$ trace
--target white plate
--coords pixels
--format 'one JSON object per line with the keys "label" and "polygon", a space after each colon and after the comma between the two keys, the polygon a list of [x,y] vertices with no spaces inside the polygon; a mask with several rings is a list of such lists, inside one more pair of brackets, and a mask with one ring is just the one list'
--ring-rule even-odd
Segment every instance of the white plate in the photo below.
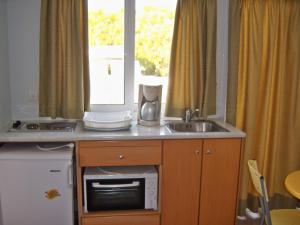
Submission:
{"label": "white plate", "polygon": [[93,131],[106,131],[104,132],[109,131],[118,131],[129,130],[131,126],[131,125],[124,127],[108,128],[99,128],[84,126],[85,129]]}
{"label": "white plate", "polygon": [[132,119],[131,112],[129,111],[125,111],[121,112],[111,112],[107,113],[93,112],[85,112],[84,119],[83,117],[84,126],[90,128],[103,129],[105,130],[110,129],[108,130],[115,129],[115,130],[124,129],[130,127]]}

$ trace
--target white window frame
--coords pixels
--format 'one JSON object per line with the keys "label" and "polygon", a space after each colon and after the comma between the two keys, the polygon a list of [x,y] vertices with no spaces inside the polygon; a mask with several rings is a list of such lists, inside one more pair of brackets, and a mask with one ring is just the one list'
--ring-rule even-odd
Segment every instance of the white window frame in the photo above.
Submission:
{"label": "white window frame", "polygon": [[[119,104],[115,105],[111,104],[91,104],[91,111],[99,111],[104,112],[128,110],[137,111],[137,104],[134,104],[134,76],[135,44],[135,0],[124,0],[125,4],[124,29],[125,27],[124,40],[124,104]],[[216,118],[226,120],[227,85],[228,53],[228,28],[229,6],[229,0],[217,0],[217,48],[216,69],[217,67],[216,76],[216,115],[210,115],[209,118]]]}
{"label": "white window frame", "polygon": [[124,104],[91,104],[91,111],[108,112],[116,111],[133,110],[134,108],[134,71],[135,49],[135,0],[124,0],[125,7],[124,12],[125,13],[124,18]]}

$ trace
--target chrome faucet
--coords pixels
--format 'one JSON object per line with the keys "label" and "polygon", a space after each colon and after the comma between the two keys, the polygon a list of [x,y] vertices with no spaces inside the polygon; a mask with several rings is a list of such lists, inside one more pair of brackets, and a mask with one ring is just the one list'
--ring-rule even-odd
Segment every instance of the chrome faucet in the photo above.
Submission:
{"label": "chrome faucet", "polygon": [[194,116],[196,112],[199,112],[199,109],[195,109],[195,110],[194,112],[191,108],[187,108],[185,112],[185,115],[183,119],[185,123],[187,123],[191,121]]}

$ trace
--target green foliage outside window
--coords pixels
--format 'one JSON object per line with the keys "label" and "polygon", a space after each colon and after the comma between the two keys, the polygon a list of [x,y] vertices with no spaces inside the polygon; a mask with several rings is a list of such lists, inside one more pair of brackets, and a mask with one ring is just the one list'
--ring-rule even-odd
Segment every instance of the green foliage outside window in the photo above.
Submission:
{"label": "green foliage outside window", "polygon": [[118,13],[107,13],[102,10],[98,10],[98,11],[89,12],[89,44],[90,46],[109,45],[122,45],[124,41],[124,24],[119,22],[123,21],[122,17],[124,14],[123,10]]}
{"label": "green foliage outside window", "polygon": [[[174,20],[174,11],[167,8],[148,6],[144,7],[144,11],[141,15],[137,14],[136,22],[135,41],[136,44],[135,51],[136,58],[140,63],[142,67],[142,74],[147,75],[166,76],[168,75],[173,26]],[[89,13],[89,40],[91,46],[104,45],[122,45],[124,37],[124,24],[120,23],[124,14],[123,10],[117,13],[107,13],[101,10]]]}

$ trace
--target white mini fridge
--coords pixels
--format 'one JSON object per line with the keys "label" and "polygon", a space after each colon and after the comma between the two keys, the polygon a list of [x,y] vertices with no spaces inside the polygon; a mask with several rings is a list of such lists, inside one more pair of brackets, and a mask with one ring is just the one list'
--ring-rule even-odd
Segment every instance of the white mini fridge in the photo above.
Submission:
{"label": "white mini fridge", "polygon": [[51,150],[42,148],[36,144],[4,144],[0,149],[0,225],[74,225],[73,204],[73,188],[72,161],[73,149],[72,145],[55,150]]}

